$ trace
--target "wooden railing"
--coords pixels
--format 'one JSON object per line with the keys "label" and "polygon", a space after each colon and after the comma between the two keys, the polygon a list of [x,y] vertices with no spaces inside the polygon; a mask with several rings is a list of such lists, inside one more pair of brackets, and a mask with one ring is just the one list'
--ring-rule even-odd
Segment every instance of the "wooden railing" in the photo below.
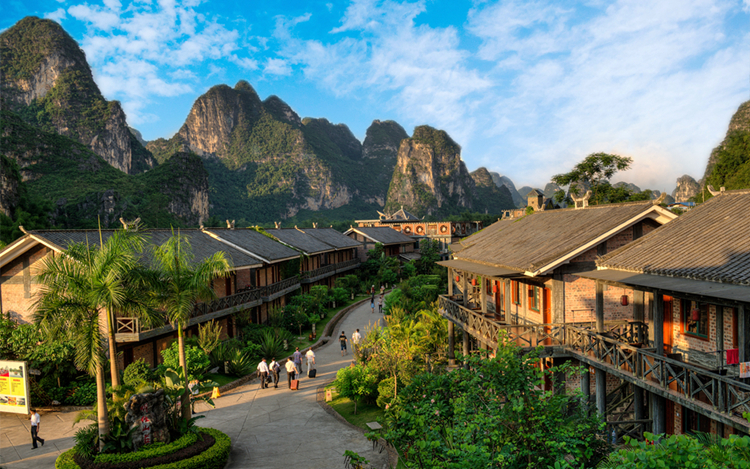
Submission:
{"label": "wooden railing", "polygon": [[302,280],[312,278],[329,273],[335,273],[336,269],[336,264],[331,264],[315,269],[301,272],[300,276]]}
{"label": "wooden railing", "polygon": [[300,276],[294,276],[266,286],[264,286],[259,288],[261,297],[269,297],[286,289],[293,286],[300,284]]}
{"label": "wooden railing", "polygon": [[192,315],[194,317],[212,313],[218,311],[255,302],[261,299],[261,289],[253,289],[245,290],[241,292],[216,299],[207,303],[202,303],[195,305]]}
{"label": "wooden railing", "polygon": [[348,268],[354,266],[359,265],[361,261],[360,260],[359,258],[355,258],[335,264],[336,270],[340,270]]}
{"label": "wooden railing", "polygon": [[[442,315],[460,326],[479,339],[493,347],[497,346],[499,334],[501,330],[507,339],[523,347],[552,346],[562,347],[583,361],[596,365],[604,365],[630,381],[708,412],[715,418],[730,418],[733,424],[748,425],[742,418],[743,412],[750,412],[750,386],[730,377],[720,375],[697,365],[672,359],[656,353],[655,349],[644,348],[643,338],[648,336],[646,324],[639,322],[617,321],[605,322],[605,330],[602,334],[595,331],[595,323],[574,323],[507,325],[499,323],[452,301],[448,297],[439,296],[439,310]],[[635,425],[644,422],[629,422]]]}

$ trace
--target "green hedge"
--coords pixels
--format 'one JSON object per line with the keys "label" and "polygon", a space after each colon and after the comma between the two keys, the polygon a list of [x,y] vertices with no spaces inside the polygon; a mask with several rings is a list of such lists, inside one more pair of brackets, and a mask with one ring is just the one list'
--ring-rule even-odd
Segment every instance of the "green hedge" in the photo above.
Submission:
{"label": "green hedge", "polygon": [[[195,468],[208,469],[222,469],[225,465],[228,459],[231,448],[231,439],[225,434],[218,430],[210,428],[202,428],[201,432],[205,433],[214,437],[215,441],[214,445],[202,453],[191,458],[171,463],[154,466],[148,469],[191,469]],[[74,453],[74,448],[61,454],[57,459],[55,465],[55,469],[80,469],[73,459]],[[159,446],[156,448],[150,448],[136,452],[116,455],[106,455],[109,456],[116,456],[121,458],[107,462],[118,462],[131,461],[130,456],[139,454],[138,459],[144,459],[144,453],[148,451],[163,451],[169,446],[180,442],[186,437],[183,437],[168,445]],[[153,457],[170,453],[150,454],[149,457]],[[99,460],[97,456],[97,462],[104,462]]]}
{"label": "green hedge", "polygon": [[189,433],[168,444],[160,443],[154,443],[137,451],[128,453],[106,453],[97,455],[93,460],[97,463],[108,463],[113,464],[121,462],[128,462],[149,459],[156,457],[168,455],[194,444],[198,441],[198,435],[193,433]]}

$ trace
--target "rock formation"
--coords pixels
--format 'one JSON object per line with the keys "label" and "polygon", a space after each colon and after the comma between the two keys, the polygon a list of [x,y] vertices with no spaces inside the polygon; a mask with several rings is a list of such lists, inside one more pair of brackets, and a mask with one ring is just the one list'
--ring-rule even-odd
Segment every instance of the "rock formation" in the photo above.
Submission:
{"label": "rock formation", "polygon": [[671,195],[676,202],[686,202],[691,198],[697,195],[700,191],[700,185],[690,176],[686,174],[678,178],[676,182],[676,186]]}
{"label": "rock formation", "polygon": [[84,144],[115,168],[129,174],[142,172],[154,166],[155,162],[129,130],[124,113],[118,102],[105,100],[94,81],[84,53],[73,39],[55,22],[28,16],[0,35],[0,62],[2,66],[0,89],[7,105],[31,123],[49,131],[53,131]]}
{"label": "rock formation", "polygon": [[127,413],[125,419],[127,426],[134,431],[131,436],[134,448],[137,449],[145,445],[157,442],[169,443],[170,437],[164,404],[165,393],[163,389],[159,389],[152,393],[147,393],[135,394],[131,396],[128,402],[123,405]]}
{"label": "rock formation", "polygon": [[486,213],[498,213],[503,209],[508,209],[516,207],[509,189],[504,185],[497,186],[492,175],[486,168],[481,167],[470,174],[475,184],[474,197],[472,208],[475,212]]}
{"label": "rock formation", "polygon": [[513,202],[516,208],[520,208],[525,206],[526,202],[524,198],[520,195],[515,186],[513,182],[509,177],[500,175],[499,173],[494,172],[490,172],[493,181],[498,187],[503,186],[507,188],[512,197]]}
{"label": "rock formation", "polygon": [[699,185],[708,182],[715,166],[719,162],[721,150],[727,147],[730,142],[731,135],[738,132],[750,132],[750,101],[747,101],[740,105],[738,109],[732,117],[729,124],[725,139],[715,148],[711,152],[703,178],[699,181]]}
{"label": "rock formation", "polygon": [[7,217],[12,217],[20,202],[21,181],[20,174],[14,162],[3,155],[0,155],[0,212],[4,213]]}

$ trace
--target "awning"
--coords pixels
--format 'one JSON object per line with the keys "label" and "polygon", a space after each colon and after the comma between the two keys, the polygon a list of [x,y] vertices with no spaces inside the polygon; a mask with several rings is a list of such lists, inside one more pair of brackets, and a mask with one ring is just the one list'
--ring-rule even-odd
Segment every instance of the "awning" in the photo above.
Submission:
{"label": "awning", "polygon": [[516,270],[508,269],[501,267],[489,266],[481,264],[477,264],[472,262],[459,260],[448,260],[446,261],[439,261],[437,264],[452,268],[477,274],[488,277],[505,277],[522,275],[522,272]]}
{"label": "awning", "polygon": [[669,277],[647,274],[642,274],[610,269],[604,269],[578,273],[574,275],[590,279],[621,283],[628,286],[641,287],[648,289],[657,289],[674,292],[685,293],[693,295],[725,299],[733,301],[750,302],[750,286],[737,285],[674,277]]}
{"label": "awning", "polygon": [[417,260],[421,258],[421,253],[417,252],[407,252],[405,253],[401,253],[399,254],[399,258],[401,258],[408,262],[409,261]]}

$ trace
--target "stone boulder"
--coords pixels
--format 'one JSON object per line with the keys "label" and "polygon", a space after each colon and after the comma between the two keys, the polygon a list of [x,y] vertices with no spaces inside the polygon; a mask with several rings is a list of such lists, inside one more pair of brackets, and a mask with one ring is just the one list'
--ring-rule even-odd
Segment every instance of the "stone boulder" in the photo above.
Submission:
{"label": "stone boulder", "polygon": [[132,433],[132,438],[134,449],[137,449],[145,445],[156,442],[161,442],[168,443],[170,438],[165,411],[164,402],[165,394],[163,388],[151,393],[145,393],[132,395],[124,407],[127,413],[126,418],[126,422],[129,427],[137,429]]}

